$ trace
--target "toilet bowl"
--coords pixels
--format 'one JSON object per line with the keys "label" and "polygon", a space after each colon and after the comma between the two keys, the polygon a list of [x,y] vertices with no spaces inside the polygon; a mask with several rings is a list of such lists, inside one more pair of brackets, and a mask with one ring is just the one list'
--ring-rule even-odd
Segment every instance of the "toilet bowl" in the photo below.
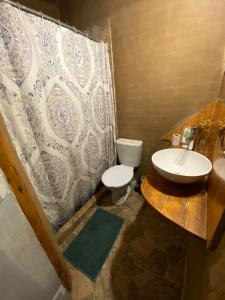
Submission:
{"label": "toilet bowl", "polygon": [[126,201],[131,189],[129,185],[129,184],[133,177],[134,173],[134,168],[132,167],[127,166],[120,164],[122,165],[117,165],[110,168],[105,171],[102,176],[102,181],[106,188],[108,188],[112,193],[112,203],[116,205],[120,205],[124,203]]}
{"label": "toilet bowl", "polygon": [[104,172],[102,176],[102,181],[106,188],[112,191],[112,203],[116,205],[122,205],[126,201],[131,190],[130,183],[134,175],[134,168],[140,165],[141,161],[142,147],[143,142],[142,141],[127,139],[119,138],[121,139],[116,140],[116,147],[118,155],[119,160],[121,164],[111,167]]}

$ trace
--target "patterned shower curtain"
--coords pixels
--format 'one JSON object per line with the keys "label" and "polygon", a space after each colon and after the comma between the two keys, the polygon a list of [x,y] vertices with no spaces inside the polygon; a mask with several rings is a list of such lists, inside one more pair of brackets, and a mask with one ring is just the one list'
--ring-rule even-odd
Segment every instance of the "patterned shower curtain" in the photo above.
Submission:
{"label": "patterned shower curtain", "polygon": [[94,42],[70,30],[36,16],[21,11],[5,3],[0,3],[0,109],[17,152],[24,165],[47,216],[55,229],[59,228],[75,211],[79,209],[94,192],[104,170],[115,163],[115,149],[114,145],[115,133],[115,115],[107,44]]}

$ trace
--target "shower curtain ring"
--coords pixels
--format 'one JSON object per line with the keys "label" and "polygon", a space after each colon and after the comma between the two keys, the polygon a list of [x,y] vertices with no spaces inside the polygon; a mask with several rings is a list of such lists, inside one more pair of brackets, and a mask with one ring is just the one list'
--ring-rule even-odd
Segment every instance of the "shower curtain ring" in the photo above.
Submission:
{"label": "shower curtain ring", "polygon": [[20,12],[21,10],[20,3],[17,1],[17,7],[19,10]]}
{"label": "shower curtain ring", "polygon": [[40,16],[42,21],[43,21],[43,14],[41,10],[40,12]]}

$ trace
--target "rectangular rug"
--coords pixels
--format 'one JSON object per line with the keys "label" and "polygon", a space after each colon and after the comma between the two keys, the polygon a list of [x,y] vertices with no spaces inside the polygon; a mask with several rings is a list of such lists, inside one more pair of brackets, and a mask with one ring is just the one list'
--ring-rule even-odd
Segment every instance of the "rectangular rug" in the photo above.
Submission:
{"label": "rectangular rug", "polygon": [[97,276],[101,269],[116,239],[124,220],[120,217],[99,208],[95,212],[78,235],[75,238],[64,252],[64,257],[73,265],[92,280],[96,281]]}

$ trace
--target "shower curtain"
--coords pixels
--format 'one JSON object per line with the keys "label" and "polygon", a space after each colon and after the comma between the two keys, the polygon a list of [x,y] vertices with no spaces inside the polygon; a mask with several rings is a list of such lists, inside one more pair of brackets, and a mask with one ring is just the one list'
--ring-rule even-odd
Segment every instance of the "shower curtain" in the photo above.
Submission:
{"label": "shower curtain", "polygon": [[114,145],[115,133],[115,115],[107,44],[94,42],[83,36],[47,20],[21,11],[5,3],[0,3],[0,110],[16,150],[23,164],[34,187],[46,214],[56,230],[66,222],[75,211],[79,209],[94,192],[104,170],[115,163],[115,149]]}

